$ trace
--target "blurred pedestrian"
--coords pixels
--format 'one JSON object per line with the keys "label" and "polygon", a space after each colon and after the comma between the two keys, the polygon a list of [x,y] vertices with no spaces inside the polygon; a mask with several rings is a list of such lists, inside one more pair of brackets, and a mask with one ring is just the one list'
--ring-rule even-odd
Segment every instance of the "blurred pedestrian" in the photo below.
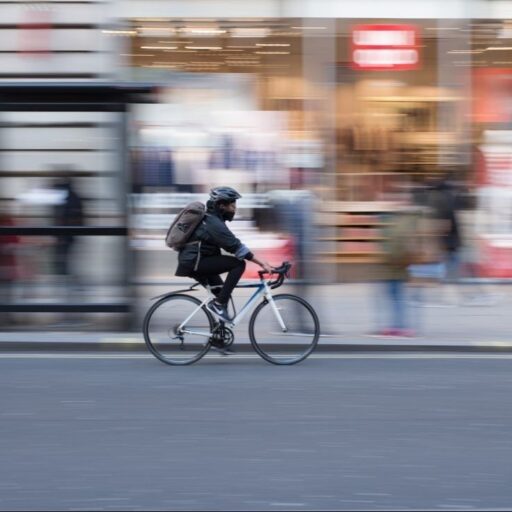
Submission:
{"label": "blurred pedestrian", "polygon": [[[0,304],[8,304],[12,302],[14,287],[17,275],[16,247],[19,241],[19,236],[12,234],[0,235]],[[10,227],[14,226],[14,221],[8,210],[4,207],[0,206],[0,226],[6,227]],[[0,325],[14,322],[13,316],[0,312]]]}
{"label": "blurred pedestrian", "polygon": [[[62,193],[60,200],[54,207],[54,226],[84,226],[84,220],[82,200],[75,189],[73,181],[69,176],[64,176],[55,182],[54,188]],[[71,268],[71,261],[76,239],[75,235],[65,233],[57,236],[55,240],[54,253],[55,271],[62,285],[66,287],[66,295],[68,296],[72,286],[77,284],[78,280]]]}
{"label": "blurred pedestrian", "polygon": [[[306,189],[301,189],[299,184],[292,185],[292,190],[274,190],[268,193],[273,210],[272,221],[273,227],[292,239],[294,255],[293,261],[294,265],[294,293],[307,300],[311,300],[311,286],[313,279],[313,219],[317,202],[313,193]],[[299,321],[304,320],[299,316]]]}
{"label": "blurred pedestrian", "polygon": [[442,271],[441,280],[444,284],[449,283],[458,283],[460,276],[460,266],[461,232],[460,224],[457,209],[457,195],[455,187],[443,175],[429,177],[427,181],[427,186],[425,192],[425,205],[432,213],[432,218],[437,222],[438,226],[439,240],[442,253],[441,261],[442,265]]}
{"label": "blurred pedestrian", "polygon": [[[419,216],[416,234],[418,242],[418,252],[414,262],[409,266],[410,298],[413,305],[419,307],[427,306],[427,291],[439,287],[445,276],[445,267],[446,251],[443,239],[446,229],[446,223],[432,205],[430,194],[432,185],[430,181],[416,184],[412,194],[413,202],[417,208]],[[420,322],[419,310],[416,310],[415,321]],[[416,329],[421,328],[416,322]]]}
{"label": "blurred pedestrian", "polygon": [[376,295],[378,301],[377,308],[377,330],[374,334],[381,336],[414,336],[415,333],[411,327],[412,323],[408,309],[407,298],[408,267],[417,259],[418,241],[416,237],[417,221],[418,217],[416,209],[410,203],[408,196],[402,192],[390,212],[384,214],[382,233],[383,238],[382,247],[383,258],[380,267],[381,293]]}

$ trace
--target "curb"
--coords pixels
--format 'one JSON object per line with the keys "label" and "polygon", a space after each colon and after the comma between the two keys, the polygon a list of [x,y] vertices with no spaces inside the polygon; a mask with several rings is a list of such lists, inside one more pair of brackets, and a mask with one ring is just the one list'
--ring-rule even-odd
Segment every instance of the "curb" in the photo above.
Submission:
{"label": "curb", "polygon": [[[314,352],[321,353],[362,352],[428,352],[432,353],[459,352],[486,353],[484,352],[512,353],[512,343],[498,342],[484,342],[432,344],[419,343],[415,344],[409,343],[366,343],[362,344],[350,343],[320,343]],[[72,342],[44,341],[14,341],[8,342],[2,341],[0,345],[0,353],[33,352],[80,352],[85,353],[96,352],[143,353],[149,351],[143,342],[121,341]],[[254,351],[250,343],[235,343],[234,348],[237,352],[246,353]]]}

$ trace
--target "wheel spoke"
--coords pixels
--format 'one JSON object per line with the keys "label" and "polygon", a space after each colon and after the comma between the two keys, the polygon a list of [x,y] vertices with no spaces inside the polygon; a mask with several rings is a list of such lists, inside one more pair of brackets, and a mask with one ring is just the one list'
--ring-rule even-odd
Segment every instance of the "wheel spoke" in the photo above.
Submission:
{"label": "wheel spoke", "polygon": [[[165,297],[153,305],[148,312],[144,321],[143,331],[147,347],[156,357],[165,363],[179,365],[190,364],[200,359],[210,348],[209,341],[214,324],[211,315],[203,308],[199,307],[201,303],[197,298],[181,294]],[[188,318],[187,324],[180,328],[181,323]]]}
{"label": "wheel spoke", "polygon": [[[306,302],[300,298],[292,295],[284,294],[274,296],[275,304],[279,317],[271,303],[262,303],[255,311],[250,321],[249,332],[255,350],[266,360],[275,364],[294,364],[303,360],[313,351],[318,341],[320,328],[318,318],[312,307]],[[283,330],[282,325],[287,329]]]}

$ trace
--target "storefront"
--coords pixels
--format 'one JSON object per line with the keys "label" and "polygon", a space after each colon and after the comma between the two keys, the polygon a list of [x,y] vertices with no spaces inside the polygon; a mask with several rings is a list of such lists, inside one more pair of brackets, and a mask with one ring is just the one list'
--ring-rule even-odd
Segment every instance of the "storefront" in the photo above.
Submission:
{"label": "storefront", "polygon": [[[287,230],[268,220],[272,200],[284,190],[307,189],[317,198],[314,237],[309,241],[315,261],[330,269],[329,280],[366,277],[366,265],[379,262],[379,213],[386,209],[386,193],[397,181],[419,182],[431,174],[449,172],[458,181],[471,183],[475,165],[472,122],[484,136],[479,150],[485,154],[507,135],[490,133],[509,128],[507,91],[503,99],[485,84],[490,80],[503,84],[508,71],[510,27],[495,2],[473,2],[485,18],[486,12],[495,20],[471,21],[472,13],[465,2],[430,2],[428,9],[409,2],[393,2],[403,18],[390,20],[380,1],[349,2],[340,9],[340,2],[323,1],[322,19],[312,2],[273,0],[251,4],[227,0],[208,3],[201,18],[189,13],[194,2],[124,1],[123,8],[99,13],[96,3],[77,2],[51,15],[49,38],[26,47],[31,27],[23,26],[23,48],[14,47],[11,31],[19,17],[12,4],[1,7],[7,24],[1,34],[10,45],[4,56],[14,67],[4,66],[5,77],[131,81],[157,86],[159,104],[134,104],[130,111],[129,142],[130,151],[129,202],[130,237],[137,256],[136,282],[167,282],[173,278],[173,256],[160,241],[174,214],[189,198],[204,197],[210,187],[227,181],[245,194],[234,229],[245,240],[277,260],[295,255]],[[26,190],[22,164],[29,165],[41,181],[53,162],[74,163],[81,173],[115,168],[109,156],[108,137],[102,137],[106,147],[94,148],[98,128],[112,124],[112,115],[82,116],[78,121],[41,117],[37,124],[87,130],[88,146],[57,148],[40,138],[44,153],[9,154],[4,172],[17,173],[4,189],[6,200]],[[94,199],[94,215],[106,217],[118,192],[112,182],[103,175],[94,182],[84,175],[80,178],[84,194]],[[496,205],[487,188],[480,201],[482,239],[488,239],[489,204]],[[489,112],[505,117],[499,120],[489,118]],[[32,130],[28,118],[23,129]]]}
{"label": "storefront", "polygon": [[481,275],[491,278],[512,278],[512,101],[512,66],[512,62],[501,61],[505,66],[474,70],[474,78],[475,92],[473,117],[476,137],[474,151],[473,183],[477,198],[474,237],[478,255],[479,271]]}
{"label": "storefront", "polygon": [[[159,187],[135,177],[139,192],[202,193],[225,179],[250,194],[264,194],[275,189],[306,188],[321,199],[318,236],[315,240],[316,260],[342,269],[348,264],[376,263],[379,259],[378,214],[385,208],[386,193],[397,181],[421,181],[428,175],[447,172],[461,176],[466,172],[469,155],[467,132],[469,57],[461,51],[468,44],[467,21],[450,20],[449,28],[437,20],[399,20],[390,24],[388,20],[279,18],[260,20],[142,18],[125,20],[125,77],[162,83],[161,106],[138,110],[134,145],[140,147],[156,146],[172,152],[174,178]],[[256,218],[253,211],[245,211],[247,221]]]}

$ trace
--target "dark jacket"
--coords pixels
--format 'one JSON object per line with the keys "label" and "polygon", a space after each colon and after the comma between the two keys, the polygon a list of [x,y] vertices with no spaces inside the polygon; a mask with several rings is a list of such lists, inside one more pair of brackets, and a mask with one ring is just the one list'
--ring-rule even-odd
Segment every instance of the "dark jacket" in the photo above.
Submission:
{"label": "dark jacket", "polygon": [[444,250],[448,252],[456,251],[461,246],[461,240],[458,220],[456,210],[456,198],[455,191],[447,184],[442,182],[430,192],[429,205],[433,210],[435,218],[446,222],[447,225],[441,239]]}
{"label": "dark jacket", "polygon": [[[67,194],[63,203],[55,207],[54,214],[54,221],[56,226],[82,226],[84,223],[84,219],[82,201],[76,192],[70,186],[58,187],[62,188]],[[62,235],[57,237],[58,243],[66,245],[72,243],[75,237],[71,235]]]}
{"label": "dark jacket", "polygon": [[191,236],[185,247],[179,252],[178,261],[178,265],[175,276],[189,276],[196,270],[200,260],[207,257],[222,255],[221,248],[229,253],[234,254],[236,258],[251,260],[253,256],[252,252],[230,231],[220,213],[212,210],[208,210],[207,214]]}

